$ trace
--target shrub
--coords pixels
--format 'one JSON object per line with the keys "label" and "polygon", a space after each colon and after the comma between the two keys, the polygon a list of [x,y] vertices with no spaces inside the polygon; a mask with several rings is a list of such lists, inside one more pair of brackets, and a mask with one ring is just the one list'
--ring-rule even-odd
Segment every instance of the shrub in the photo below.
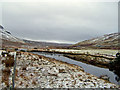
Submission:
{"label": "shrub", "polygon": [[5,63],[5,66],[8,67],[13,67],[14,65],[14,57],[12,56],[8,56],[8,58],[1,63]]}
{"label": "shrub", "polygon": [[115,60],[110,62],[109,64],[109,68],[112,72],[113,70],[115,74],[116,73],[119,77],[120,75],[120,71],[119,73],[120,69],[120,53],[117,53],[116,56]]}
{"label": "shrub", "polygon": [[2,71],[2,75],[3,73],[2,78],[2,83],[3,81],[8,88],[9,86],[9,81],[10,71],[11,73],[10,69],[5,69],[3,70]]}

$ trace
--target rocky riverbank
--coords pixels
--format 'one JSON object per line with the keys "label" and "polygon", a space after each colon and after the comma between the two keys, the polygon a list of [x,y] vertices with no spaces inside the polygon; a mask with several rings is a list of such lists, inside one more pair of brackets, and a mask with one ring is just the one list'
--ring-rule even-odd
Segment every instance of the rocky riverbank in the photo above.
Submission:
{"label": "rocky riverbank", "polygon": [[[16,66],[16,70],[15,87],[18,88],[118,88],[120,87],[116,85],[106,81],[102,79],[100,79],[92,75],[85,72],[84,71],[81,67],[75,65],[69,64],[64,62],[38,55],[25,52],[19,52],[17,56]],[[11,85],[12,84],[11,80],[12,82],[11,74],[13,70],[13,67],[9,67],[12,63],[7,65],[9,66],[7,68],[6,65],[5,61],[8,60],[8,55],[3,56],[2,54],[1,59],[1,61],[4,61],[2,65],[1,63],[1,69],[5,71],[1,74],[4,75],[4,76],[0,77],[2,81],[0,84],[2,88],[9,86],[7,84]],[[8,78],[6,79],[3,77],[6,75]],[[12,60],[12,57],[11,58]]]}

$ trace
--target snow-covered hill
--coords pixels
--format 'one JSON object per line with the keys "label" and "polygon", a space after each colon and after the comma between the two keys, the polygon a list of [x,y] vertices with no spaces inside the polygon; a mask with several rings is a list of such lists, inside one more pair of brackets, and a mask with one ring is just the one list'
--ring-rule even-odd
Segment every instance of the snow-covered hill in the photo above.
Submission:
{"label": "snow-covered hill", "polygon": [[110,33],[112,34],[107,34],[102,36],[91,39],[80,42],[72,46],[75,47],[82,47],[80,46],[85,47],[98,47],[103,48],[101,47],[106,48],[113,48],[111,47],[115,48],[113,47],[118,47],[118,43],[119,39],[118,41],[119,38],[118,38],[120,34],[120,33]]}
{"label": "snow-covered hill", "polygon": [[42,42],[34,41],[23,39],[18,38],[12,35],[11,32],[8,31],[4,29],[4,27],[0,25],[0,38],[2,41],[2,45],[5,46],[9,47],[13,46],[18,47],[33,47],[31,48],[36,47],[41,47],[39,48],[44,47],[49,47],[47,46],[52,47],[50,46],[55,47],[66,47],[72,44],[62,44],[56,43]]}
{"label": "snow-covered hill", "polygon": [[1,34],[0,39],[14,42],[24,43],[25,42],[21,39],[14,37],[10,32],[6,30],[0,25],[0,36]]}

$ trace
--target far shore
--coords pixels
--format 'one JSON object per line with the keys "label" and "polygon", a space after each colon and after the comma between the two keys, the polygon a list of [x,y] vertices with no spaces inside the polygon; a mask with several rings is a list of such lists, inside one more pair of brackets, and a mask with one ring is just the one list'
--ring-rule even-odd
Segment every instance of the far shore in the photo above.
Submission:
{"label": "far shore", "polygon": [[63,54],[64,56],[70,58],[74,60],[80,61],[88,64],[91,64],[96,66],[105,68],[109,68],[109,63],[115,59],[115,56],[118,51],[119,50],[112,50],[100,49],[96,49],[82,50],[65,49],[33,49],[28,51],[33,52],[39,52],[54,53]]}

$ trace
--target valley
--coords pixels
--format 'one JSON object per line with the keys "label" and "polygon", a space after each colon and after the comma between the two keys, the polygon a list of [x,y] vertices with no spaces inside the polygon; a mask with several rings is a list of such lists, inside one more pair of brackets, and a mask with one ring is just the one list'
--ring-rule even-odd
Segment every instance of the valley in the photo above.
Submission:
{"label": "valley", "polygon": [[[15,89],[16,87],[23,88],[32,88],[30,87],[39,88],[47,88],[45,87],[52,88],[119,88],[119,75],[109,70],[109,66],[110,62],[115,61],[116,57],[116,53],[120,52],[118,51],[119,47],[117,42],[119,34],[115,33],[107,35],[105,35],[101,37],[88,40],[75,44],[63,44],[57,43],[41,42],[22,39],[13,36],[11,32],[7,31],[3,28],[1,26],[0,32],[2,36],[1,35],[2,47],[0,53],[1,63],[2,63],[0,68],[3,75],[7,75],[7,79],[6,80],[4,76],[1,76],[2,80],[1,86],[3,86],[3,88],[8,87],[12,85],[12,76],[14,64],[11,68],[7,67],[6,66],[6,62],[10,65],[11,61],[7,62],[7,58],[10,58],[9,53],[14,53],[12,52],[18,53],[17,56],[16,73],[17,73],[15,81]],[[2,55],[5,51],[6,52],[6,56]],[[9,70],[10,70],[9,75],[7,74]],[[31,80],[29,84],[28,83],[31,78]],[[61,77],[61,75],[63,76],[65,77]]]}

